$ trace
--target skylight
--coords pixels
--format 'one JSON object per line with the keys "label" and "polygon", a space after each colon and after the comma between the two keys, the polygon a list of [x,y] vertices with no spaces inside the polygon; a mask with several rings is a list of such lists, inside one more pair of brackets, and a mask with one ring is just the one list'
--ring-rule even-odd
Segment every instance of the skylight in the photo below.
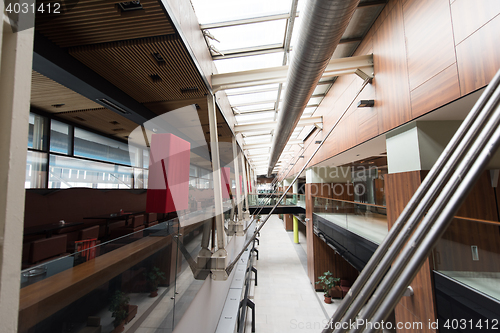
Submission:
{"label": "skylight", "polygon": [[286,27],[286,20],[283,19],[256,23],[211,29],[208,31],[220,42],[214,42],[213,45],[222,52],[230,50],[234,50],[246,48],[266,46],[270,45],[283,44],[283,40]]}
{"label": "skylight", "polygon": [[251,1],[243,0],[213,0],[209,1],[205,0],[191,0],[200,24],[204,24],[229,21],[255,17],[267,16],[289,12],[291,5],[291,0],[255,0]]}
{"label": "skylight", "polygon": [[222,59],[219,60],[215,59],[214,62],[216,66],[219,73],[225,73],[242,71],[273,67],[281,66],[283,58],[283,52],[272,53],[259,55],[240,57],[236,58]]}

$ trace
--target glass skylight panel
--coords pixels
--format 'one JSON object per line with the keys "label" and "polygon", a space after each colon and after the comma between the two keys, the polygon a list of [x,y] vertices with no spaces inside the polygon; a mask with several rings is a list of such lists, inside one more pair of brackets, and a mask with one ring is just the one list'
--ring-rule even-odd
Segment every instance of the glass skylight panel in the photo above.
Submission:
{"label": "glass skylight panel", "polygon": [[234,50],[253,47],[270,45],[283,44],[287,20],[275,20],[263,22],[226,27],[211,29],[209,31],[219,42],[213,42],[213,45],[222,52],[230,50]]}
{"label": "glass skylight panel", "polygon": [[225,90],[227,95],[236,95],[243,94],[252,93],[255,91],[272,90],[276,90],[279,88],[279,84],[268,84],[264,85],[260,85],[248,87],[229,89]]}
{"label": "glass skylight panel", "polygon": [[205,0],[190,0],[195,10],[196,15],[200,24],[204,24],[237,20],[246,18],[267,16],[277,14],[288,13],[291,7],[291,0],[255,0],[251,1],[243,0],[213,0],[209,1]]}
{"label": "glass skylight panel", "polygon": [[275,91],[263,92],[259,93],[245,94],[240,95],[228,96],[229,101],[231,105],[235,105],[248,103],[262,101],[276,100],[277,98],[277,90]]}
{"label": "glass skylight panel", "polygon": [[262,112],[236,115],[236,120],[239,125],[247,123],[252,123],[259,122],[270,121],[274,120],[274,111],[270,111],[268,112]]}
{"label": "glass skylight panel", "polygon": [[319,105],[321,102],[323,98],[324,97],[313,97],[315,98],[310,98],[308,103],[306,104],[311,105]]}
{"label": "glass skylight panel", "polygon": [[263,143],[267,143],[271,144],[271,136],[270,134],[268,135],[250,136],[248,136],[244,137],[244,141],[246,144]]}
{"label": "glass skylight panel", "polygon": [[241,106],[233,108],[233,111],[234,109],[236,113],[243,113],[261,111],[269,110],[273,110],[274,108],[275,103],[265,103],[263,104],[258,104],[246,106]]}
{"label": "glass skylight panel", "polygon": [[327,84],[321,84],[323,85],[318,85],[315,89],[313,93],[313,95],[326,94],[327,91],[330,86]]}
{"label": "glass skylight panel", "polygon": [[265,68],[281,66],[283,58],[283,52],[272,53],[259,55],[225,59],[217,60],[213,60],[219,73],[226,73],[244,71]]}

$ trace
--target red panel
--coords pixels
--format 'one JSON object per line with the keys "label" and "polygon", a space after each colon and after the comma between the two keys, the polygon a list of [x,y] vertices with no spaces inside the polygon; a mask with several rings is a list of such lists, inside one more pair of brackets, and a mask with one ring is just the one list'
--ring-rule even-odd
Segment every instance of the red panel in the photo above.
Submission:
{"label": "red panel", "polygon": [[151,140],[149,169],[147,199],[146,211],[156,213],[166,213],[188,209],[189,177],[190,143],[172,134],[153,134]]}
{"label": "red panel", "polygon": [[229,194],[231,193],[230,174],[230,168],[228,167],[224,167],[222,168],[221,169],[221,174],[222,192],[222,196],[225,200],[230,198]]}

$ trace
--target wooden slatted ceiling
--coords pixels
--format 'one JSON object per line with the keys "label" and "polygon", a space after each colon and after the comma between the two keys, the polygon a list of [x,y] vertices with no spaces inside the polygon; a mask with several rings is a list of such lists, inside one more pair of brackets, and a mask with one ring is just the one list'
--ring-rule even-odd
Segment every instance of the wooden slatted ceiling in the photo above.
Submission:
{"label": "wooden slatted ceiling", "polygon": [[123,117],[112,111],[105,108],[100,109],[84,110],[66,112],[57,114],[58,117],[76,124],[80,124],[83,126],[89,127],[100,132],[110,135],[114,135],[122,138],[127,138],[130,133],[139,125],[134,122]]}
{"label": "wooden slatted ceiling", "polygon": [[[35,71],[32,71],[32,84],[30,104],[35,107],[43,111],[54,114],[59,118],[94,129],[106,134],[114,135],[124,139],[138,125],[119,114],[103,107],[100,104],[96,103]],[[65,104],[57,107],[52,105]]]}
{"label": "wooden slatted ceiling", "polygon": [[[69,52],[73,56],[103,77],[141,103],[202,97],[208,92],[197,70],[176,34],[169,36],[155,37],[142,39],[71,48]],[[157,52],[165,61],[159,64],[152,55]],[[157,76],[158,80],[152,79],[153,74]],[[189,89],[182,93],[181,89]]]}
{"label": "wooden slatted ceiling", "polygon": [[117,6],[118,1],[100,0],[85,0],[79,2],[63,14],[41,15],[36,16],[35,29],[61,47],[68,47],[148,37],[174,34],[175,30],[169,19],[163,10],[158,0],[141,0],[143,10],[122,13]]}
{"label": "wooden slatted ceiling", "polygon": [[[78,110],[102,108],[102,106],[98,104],[54,81],[32,70],[31,105],[46,112],[55,113]],[[57,107],[52,105],[61,105]]]}

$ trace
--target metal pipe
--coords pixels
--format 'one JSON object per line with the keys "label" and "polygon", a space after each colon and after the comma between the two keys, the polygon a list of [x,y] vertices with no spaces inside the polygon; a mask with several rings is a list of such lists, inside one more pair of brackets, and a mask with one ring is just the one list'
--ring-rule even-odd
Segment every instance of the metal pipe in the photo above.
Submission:
{"label": "metal pipe", "polygon": [[[461,163],[446,186],[433,205],[431,209],[385,278],[379,288],[385,293],[385,297],[374,297],[363,314],[363,319],[370,318],[375,313],[372,319],[376,322],[385,318],[402,296],[404,290],[416,275],[432,248],[442,236],[468,194],[485,168],[500,144],[500,113],[499,100],[494,101],[495,110],[494,114],[471,148],[466,157]],[[368,332],[375,332],[371,328]]]}
{"label": "metal pipe", "polygon": [[[401,248],[410,234],[408,230],[412,228],[415,221],[419,221],[437,195],[438,191],[444,186],[444,182],[451,174],[454,169],[454,164],[449,164],[450,160],[460,158],[463,154],[457,155],[455,151],[462,152],[465,143],[471,140],[463,140],[470,128],[471,132],[468,137],[481,128],[486,118],[484,114],[480,117],[482,110],[494,92],[496,86],[500,84],[500,70],[476,103],[442,153],[395,223],[382,243],[377,249],[344,299],[340,306],[331,318],[323,333],[331,333],[337,322],[349,311],[343,320],[347,322],[355,317],[387,270],[392,263],[398,251],[393,251],[387,259],[382,260],[390,248],[396,240],[395,247]],[[406,223],[404,234],[405,238],[397,238]],[[351,306],[357,296],[361,297],[357,304]],[[334,333],[344,332],[339,327]],[[419,214],[412,216],[417,207]],[[368,280],[372,276],[371,282],[364,288]],[[425,196],[430,193],[429,197]]]}
{"label": "metal pipe", "polygon": [[[431,250],[443,235],[453,219],[453,217],[458,210],[465,199],[465,194],[469,192],[474,185],[500,145],[500,134],[499,119],[497,119],[495,132],[485,147],[481,147],[481,153],[475,162],[471,169],[464,171],[467,173],[448,203],[439,216],[434,226],[425,237],[424,241],[419,241],[419,246],[405,269],[389,293],[377,312],[375,313],[374,320],[379,320],[386,317],[388,313],[401,298],[404,290],[414,278],[420,268],[427,258]],[[460,182],[462,175],[458,174],[456,182]]]}
{"label": "metal pipe", "polygon": [[268,169],[268,175],[270,175],[292,133],[298,122],[313,92],[334,52],[347,26],[359,3],[359,0],[309,0],[306,6],[296,52],[292,58],[287,77],[287,86],[273,139]]}
{"label": "metal pipe", "polygon": [[[419,233],[422,232],[427,233],[436,218],[435,212],[439,210],[438,202],[442,206],[444,200],[448,199],[454,193],[450,192],[449,187],[455,185],[455,187],[450,191],[454,191],[458,185],[452,183],[452,178],[445,187],[437,199],[420,225],[412,238],[407,244],[411,244],[411,248],[405,247],[405,254],[399,254],[400,248],[394,249],[398,254],[397,262],[393,264],[391,269],[380,285],[377,290],[384,292],[390,289],[395,280],[399,275],[403,267],[397,265],[415,251],[417,246],[414,242],[417,236],[421,237]],[[461,155],[468,150],[465,160],[460,163],[458,170],[465,170],[463,166],[467,162],[465,168],[471,167],[475,157],[479,154],[479,151],[475,151],[477,144],[477,139],[473,143],[474,137],[468,136],[464,137],[465,145],[460,146],[461,150]],[[500,89],[497,89],[492,96],[491,100],[487,103],[481,116],[483,118],[489,116],[493,111],[493,107],[499,103],[500,99]],[[373,313],[377,310],[381,300],[377,297],[373,297],[363,312],[363,319],[370,318]],[[491,124],[495,122],[495,118],[489,120],[484,129],[479,135],[480,138],[484,136],[485,130],[489,129],[490,136],[494,128]],[[352,332],[361,332],[364,328],[352,330]],[[450,170],[455,170],[454,166],[447,169]],[[495,116],[500,112],[495,109]],[[346,315],[344,321],[349,320]],[[457,172],[452,176],[456,177]],[[356,301],[362,302],[361,299]],[[392,281],[388,280],[392,277]],[[471,158],[471,153],[474,157]],[[407,232],[412,232],[412,229]]]}

